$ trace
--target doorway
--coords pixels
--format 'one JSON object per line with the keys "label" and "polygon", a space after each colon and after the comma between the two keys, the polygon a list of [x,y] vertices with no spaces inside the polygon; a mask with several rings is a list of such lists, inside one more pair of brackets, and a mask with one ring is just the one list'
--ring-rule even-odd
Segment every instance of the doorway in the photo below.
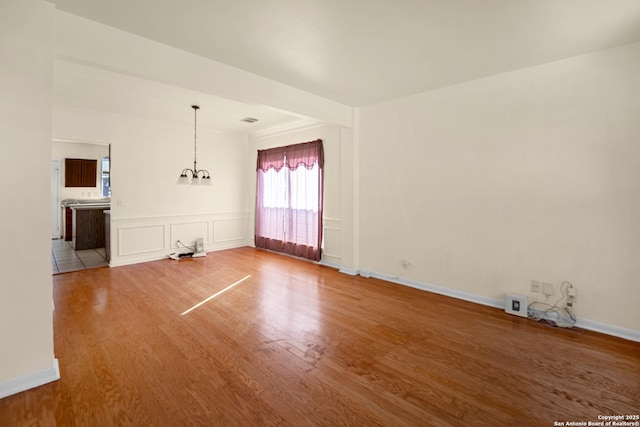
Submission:
{"label": "doorway", "polygon": [[57,160],[52,160],[51,163],[51,232],[51,239],[57,239],[61,238],[61,222],[60,189],[60,162]]}
{"label": "doorway", "polygon": [[[101,230],[106,234],[105,226],[100,227],[93,222],[94,215],[83,215],[83,227],[75,227],[69,213],[74,209],[81,212],[102,212],[110,208],[110,144],[106,144],[71,140],[53,140],[51,167],[51,228],[52,246],[51,257],[52,273],[56,274],[93,268],[109,266],[105,245],[99,234]],[[66,185],[65,159],[83,159],[91,161],[96,168],[93,186],[84,181],[82,186]],[[77,230],[81,230],[77,242],[72,238]]]}

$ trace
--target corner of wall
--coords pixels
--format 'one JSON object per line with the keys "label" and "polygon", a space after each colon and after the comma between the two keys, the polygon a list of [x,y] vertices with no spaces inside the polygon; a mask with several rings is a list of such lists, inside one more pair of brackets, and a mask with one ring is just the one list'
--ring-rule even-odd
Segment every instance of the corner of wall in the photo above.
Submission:
{"label": "corner of wall", "polygon": [[21,377],[6,381],[0,383],[0,399],[15,394],[55,381],[60,380],[60,375],[58,359],[53,358],[51,367],[25,375]]}

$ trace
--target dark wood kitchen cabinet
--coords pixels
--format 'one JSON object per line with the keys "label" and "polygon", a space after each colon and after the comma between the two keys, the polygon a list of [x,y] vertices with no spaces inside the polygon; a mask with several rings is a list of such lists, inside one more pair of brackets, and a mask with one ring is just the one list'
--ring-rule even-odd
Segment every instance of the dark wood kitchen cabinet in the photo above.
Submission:
{"label": "dark wood kitchen cabinet", "polygon": [[72,213],[72,209],[69,207],[65,207],[65,241],[72,241],[73,219]]}
{"label": "dark wood kitchen cabinet", "polygon": [[103,210],[105,218],[104,220],[105,222],[105,249],[106,261],[110,263],[110,253],[111,249],[110,244],[110,228],[111,219],[110,210]]}
{"label": "dark wood kitchen cabinet", "polygon": [[98,248],[105,247],[105,222],[104,207],[72,207],[73,217],[73,230],[72,245],[75,250]]}
{"label": "dark wood kitchen cabinet", "polygon": [[97,160],[85,159],[81,159],[65,158],[65,187],[96,187],[97,169]]}

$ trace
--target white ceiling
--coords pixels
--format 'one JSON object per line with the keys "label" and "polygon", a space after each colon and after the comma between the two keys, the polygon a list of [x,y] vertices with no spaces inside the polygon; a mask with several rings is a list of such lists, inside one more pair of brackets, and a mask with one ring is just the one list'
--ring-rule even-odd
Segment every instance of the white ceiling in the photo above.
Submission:
{"label": "white ceiling", "polygon": [[52,0],[59,9],[236,67],[348,105],[362,106],[525,67],[536,65],[640,40],[640,0],[270,0]]}
{"label": "white ceiling", "polygon": [[[192,125],[194,121],[192,105],[200,106],[197,115],[198,127],[238,133],[257,134],[268,129],[309,123],[308,119],[302,118],[266,107],[247,104],[188,90],[161,83],[58,59],[55,63],[54,72],[54,105],[103,112]],[[259,118],[257,123],[245,123],[240,120],[247,117]]]}

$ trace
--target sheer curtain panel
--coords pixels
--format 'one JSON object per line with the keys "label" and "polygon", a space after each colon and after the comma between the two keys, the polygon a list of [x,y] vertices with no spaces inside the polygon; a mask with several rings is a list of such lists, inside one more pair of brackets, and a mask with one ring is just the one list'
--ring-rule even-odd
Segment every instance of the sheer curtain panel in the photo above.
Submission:
{"label": "sheer curtain panel", "polygon": [[256,247],[281,252],[316,261],[321,259],[323,191],[323,168],[324,158],[322,141],[318,139],[314,141],[282,147],[258,151],[257,162],[257,176],[255,242]]}

